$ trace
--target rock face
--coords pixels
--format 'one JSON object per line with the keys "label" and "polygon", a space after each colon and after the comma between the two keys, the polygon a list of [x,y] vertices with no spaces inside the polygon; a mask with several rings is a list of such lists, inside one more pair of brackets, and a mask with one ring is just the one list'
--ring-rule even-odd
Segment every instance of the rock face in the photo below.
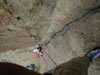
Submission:
{"label": "rock face", "polygon": [[[56,63],[58,65],[74,57],[83,55],[93,48],[100,45],[100,0],[0,0],[0,51],[7,51],[12,49],[13,50],[21,48],[29,47],[34,45],[38,43],[43,43],[44,57],[43,59],[40,59],[40,66],[41,64],[40,71],[43,72],[44,72],[54,67],[55,67],[55,65],[48,56],[49,55]],[[99,58],[95,61],[94,65],[91,66],[89,70],[89,75],[99,75],[100,70],[100,61],[98,60]]]}

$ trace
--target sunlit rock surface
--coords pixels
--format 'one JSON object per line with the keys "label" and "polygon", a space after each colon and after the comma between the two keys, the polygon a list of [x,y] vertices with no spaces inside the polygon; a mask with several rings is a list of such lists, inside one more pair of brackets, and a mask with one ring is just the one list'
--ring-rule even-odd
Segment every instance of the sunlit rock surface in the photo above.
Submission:
{"label": "sunlit rock surface", "polygon": [[[81,56],[83,55],[93,48],[100,45],[100,0],[0,0],[0,48],[1,54],[0,61],[9,61],[24,65],[24,66],[28,64],[33,63],[37,64],[38,70],[38,71],[43,72],[47,71],[55,66],[54,62],[52,62],[50,58],[52,58],[56,63],[58,65],[74,57]],[[35,57],[33,52],[31,52],[34,46],[39,43],[43,43],[43,47],[44,57],[42,58],[37,58]],[[100,69],[100,62],[98,57],[93,65],[90,66],[89,71],[89,75],[99,75]],[[33,55],[33,58],[27,58],[26,60],[26,57],[32,57]],[[17,54],[16,55],[16,51],[19,51]],[[24,52],[25,49],[28,52]],[[20,53],[21,50],[22,52],[21,56]],[[23,60],[25,59],[26,61]]]}

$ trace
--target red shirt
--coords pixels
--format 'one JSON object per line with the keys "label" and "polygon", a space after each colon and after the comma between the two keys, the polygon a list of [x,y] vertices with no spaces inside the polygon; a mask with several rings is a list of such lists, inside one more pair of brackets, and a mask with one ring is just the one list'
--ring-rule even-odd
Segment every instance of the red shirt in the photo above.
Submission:
{"label": "red shirt", "polygon": [[40,57],[40,54],[37,52],[35,52],[35,55],[38,57]]}

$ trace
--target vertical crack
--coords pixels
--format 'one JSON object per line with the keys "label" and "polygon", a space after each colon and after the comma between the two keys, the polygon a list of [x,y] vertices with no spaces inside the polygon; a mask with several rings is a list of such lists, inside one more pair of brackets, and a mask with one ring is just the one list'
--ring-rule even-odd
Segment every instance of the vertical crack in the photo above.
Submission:
{"label": "vertical crack", "polygon": [[81,16],[75,19],[64,25],[64,27],[58,31],[53,34],[50,38],[50,39],[45,41],[44,44],[45,45],[49,44],[51,40],[57,36],[58,34],[62,33],[66,30],[68,26],[77,21],[81,19],[82,18],[83,18],[89,14],[99,9],[100,9],[100,5],[94,8],[92,8],[90,9]]}

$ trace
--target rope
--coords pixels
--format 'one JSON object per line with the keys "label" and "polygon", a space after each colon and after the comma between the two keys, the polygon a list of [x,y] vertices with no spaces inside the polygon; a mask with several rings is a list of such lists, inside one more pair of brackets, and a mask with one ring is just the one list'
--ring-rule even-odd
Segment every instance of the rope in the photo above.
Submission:
{"label": "rope", "polygon": [[57,66],[56,62],[52,59],[46,51],[44,51],[47,55],[50,60],[56,65],[54,66]]}
{"label": "rope", "polygon": [[[48,57],[55,65],[56,67],[57,65],[55,61],[54,61],[46,51],[42,51],[44,52],[45,52],[45,53]],[[41,44],[41,46],[46,45],[48,44],[50,40],[46,41],[45,42]]]}

